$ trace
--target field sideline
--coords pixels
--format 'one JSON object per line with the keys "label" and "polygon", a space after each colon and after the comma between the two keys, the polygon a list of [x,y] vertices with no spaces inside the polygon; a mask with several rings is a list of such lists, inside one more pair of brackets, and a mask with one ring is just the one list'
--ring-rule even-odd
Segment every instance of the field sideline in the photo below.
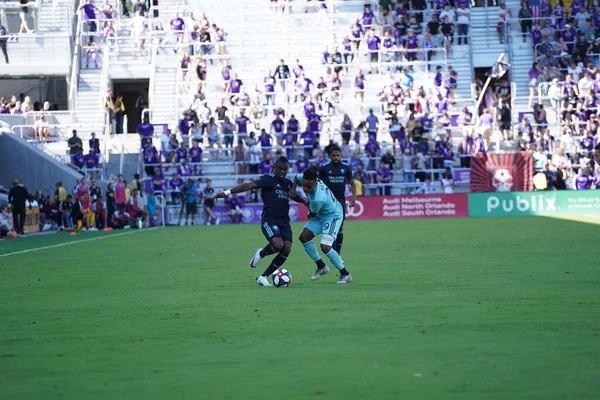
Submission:
{"label": "field sideline", "polygon": [[[265,244],[257,225],[175,228],[105,233],[53,234],[0,242],[0,399],[311,399],[595,399],[600,391],[600,275],[597,224],[540,217],[348,222],[346,227],[343,257],[355,280],[350,285],[335,285],[335,273],[315,283],[308,280],[315,268],[297,240],[285,267],[292,271],[293,283],[288,289],[262,288],[253,283],[257,274],[246,266],[256,247]],[[303,225],[293,224],[296,238]]]}

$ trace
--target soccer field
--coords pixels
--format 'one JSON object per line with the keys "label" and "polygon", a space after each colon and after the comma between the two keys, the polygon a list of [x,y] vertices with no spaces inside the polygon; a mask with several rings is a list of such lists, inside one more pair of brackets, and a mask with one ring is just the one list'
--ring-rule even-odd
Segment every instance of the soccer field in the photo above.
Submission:
{"label": "soccer field", "polygon": [[[55,234],[0,242],[0,398],[5,399],[524,399],[598,399],[600,388],[600,252],[597,224],[539,217],[347,222],[343,258],[355,282],[337,286],[334,272],[315,283],[308,280],[315,267],[296,240],[286,267],[294,275],[291,287],[282,289],[257,287],[255,279],[259,272],[249,270],[248,263],[256,248],[265,244],[258,225],[174,228],[106,233]],[[294,224],[294,235],[298,237],[302,225]],[[259,265],[260,273],[267,265],[267,259]]]}

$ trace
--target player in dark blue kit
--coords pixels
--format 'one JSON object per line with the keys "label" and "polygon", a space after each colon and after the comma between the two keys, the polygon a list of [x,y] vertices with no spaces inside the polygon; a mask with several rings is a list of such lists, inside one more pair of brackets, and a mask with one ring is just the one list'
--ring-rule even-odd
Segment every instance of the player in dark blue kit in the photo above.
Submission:
{"label": "player in dark blue kit", "polygon": [[296,195],[290,197],[289,193],[292,187],[292,181],[286,178],[289,168],[289,160],[285,157],[279,157],[275,163],[274,173],[266,174],[252,182],[245,183],[216,194],[213,198],[223,198],[231,194],[242,193],[255,188],[261,189],[264,206],[261,218],[261,230],[269,242],[263,249],[258,249],[250,262],[250,268],[255,269],[259,262],[266,256],[278,253],[262,275],[257,278],[257,284],[264,286],[272,286],[267,279],[272,273],[284,264],[291,251],[293,236],[290,224],[289,213],[289,198],[306,205],[307,201]]}
{"label": "player in dark blue kit", "polygon": [[[336,199],[342,206],[345,221],[346,207],[345,193],[346,183],[349,183],[352,196],[348,207],[354,207],[356,200],[356,188],[350,166],[342,161],[342,156],[340,147],[336,145],[330,147],[329,153],[330,161],[318,168],[318,178],[323,181],[333,194]],[[344,236],[343,231],[344,221],[341,226],[335,241],[332,247],[340,255]],[[301,184],[295,177],[294,182],[295,187]]]}

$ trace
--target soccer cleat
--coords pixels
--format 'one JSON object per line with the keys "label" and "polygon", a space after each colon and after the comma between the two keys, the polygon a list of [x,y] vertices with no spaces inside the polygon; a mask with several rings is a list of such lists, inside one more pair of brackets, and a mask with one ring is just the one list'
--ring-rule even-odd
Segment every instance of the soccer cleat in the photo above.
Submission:
{"label": "soccer cleat", "polygon": [[263,286],[268,287],[273,285],[271,284],[270,284],[267,277],[260,275],[257,279],[257,284]]}
{"label": "soccer cleat", "polygon": [[263,257],[260,256],[260,253],[262,249],[258,248],[260,249],[257,249],[255,254],[251,260],[250,259],[250,264],[249,266],[251,270],[254,270],[258,264],[259,264]]}
{"label": "soccer cleat", "polygon": [[314,281],[320,279],[320,277],[329,273],[329,268],[330,267],[326,266],[323,268],[318,269],[315,273],[310,279]]}
{"label": "soccer cleat", "polygon": [[347,274],[349,275],[340,276],[339,280],[335,283],[340,284],[348,283],[352,282],[352,278],[351,274]]}

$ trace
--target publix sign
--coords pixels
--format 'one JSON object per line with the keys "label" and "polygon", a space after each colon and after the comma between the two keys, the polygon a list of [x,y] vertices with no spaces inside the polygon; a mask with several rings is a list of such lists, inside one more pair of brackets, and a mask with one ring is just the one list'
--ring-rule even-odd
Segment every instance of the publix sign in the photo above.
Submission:
{"label": "publix sign", "polygon": [[469,216],[481,217],[488,216],[546,215],[565,214],[585,214],[600,213],[600,191],[551,191],[529,192],[483,193],[475,193],[469,194]]}

